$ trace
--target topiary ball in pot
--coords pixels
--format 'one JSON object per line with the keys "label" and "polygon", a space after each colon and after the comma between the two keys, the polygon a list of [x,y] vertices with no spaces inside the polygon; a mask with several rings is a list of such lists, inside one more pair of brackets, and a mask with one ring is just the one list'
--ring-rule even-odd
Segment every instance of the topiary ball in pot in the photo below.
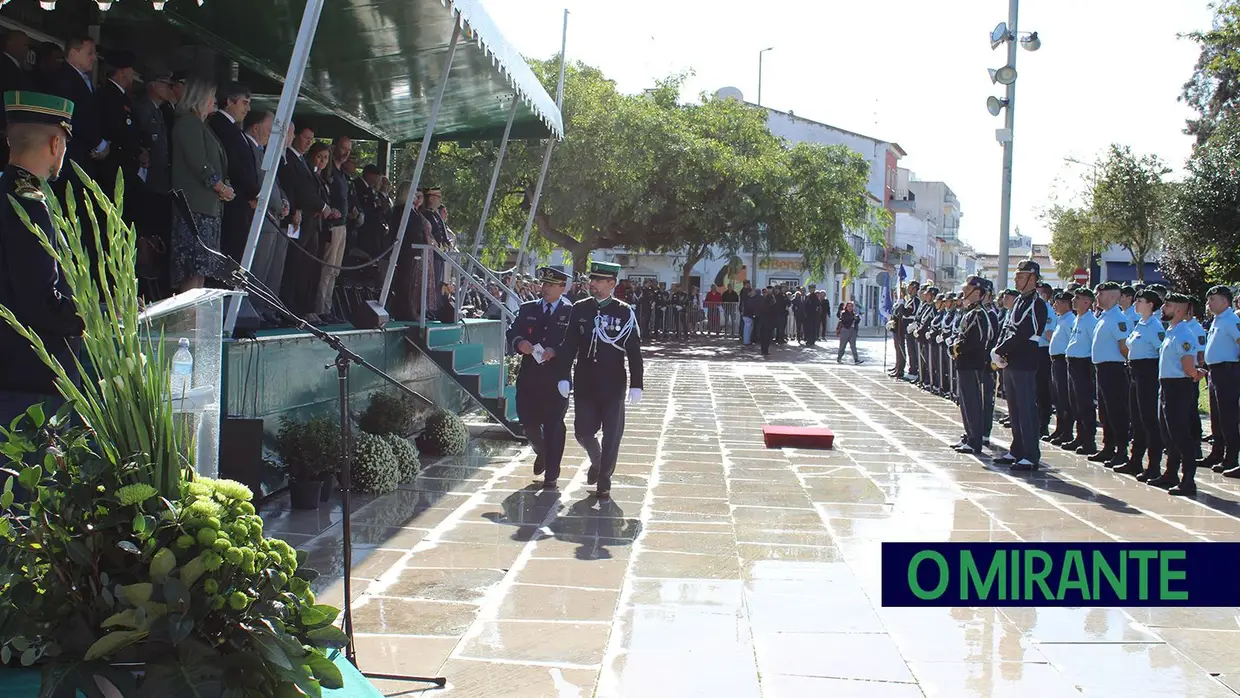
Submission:
{"label": "topiary ball in pot", "polygon": [[371,394],[369,403],[365,411],[359,416],[359,426],[362,431],[380,435],[391,433],[407,436],[412,435],[414,428],[415,406],[411,399],[402,394],[395,394],[382,390]]}
{"label": "topiary ball in pot", "polygon": [[384,437],[392,449],[398,464],[398,478],[401,483],[411,482],[416,476],[420,468],[420,463],[418,450],[411,441],[397,434],[389,434]]}
{"label": "topiary ball in pot", "polygon": [[354,490],[371,494],[382,494],[395,490],[400,482],[399,465],[397,458],[387,440],[383,437],[363,432],[357,436],[352,466],[352,482]]}
{"label": "topiary ball in pot", "polygon": [[458,415],[442,410],[438,410],[427,419],[425,429],[422,434],[417,440],[417,446],[421,452],[436,455],[461,455],[465,453],[469,438],[468,427]]}

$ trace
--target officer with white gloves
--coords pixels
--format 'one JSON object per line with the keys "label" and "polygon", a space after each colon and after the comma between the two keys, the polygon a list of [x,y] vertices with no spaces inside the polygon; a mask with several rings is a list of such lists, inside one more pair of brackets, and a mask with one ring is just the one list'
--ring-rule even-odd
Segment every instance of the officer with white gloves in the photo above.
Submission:
{"label": "officer with white gloves", "polygon": [[[562,347],[556,354],[556,360],[572,365],[575,360],[574,435],[589,456],[591,465],[586,483],[597,486],[596,497],[608,500],[625,422],[625,390],[630,404],[638,404],[642,396],[643,366],[636,312],[631,306],[613,297],[620,269],[616,264],[593,262],[590,268],[591,297],[574,304]],[[557,387],[562,396],[567,397],[571,388],[568,380],[560,380]],[[597,436],[601,428],[602,434],[601,446]]]}

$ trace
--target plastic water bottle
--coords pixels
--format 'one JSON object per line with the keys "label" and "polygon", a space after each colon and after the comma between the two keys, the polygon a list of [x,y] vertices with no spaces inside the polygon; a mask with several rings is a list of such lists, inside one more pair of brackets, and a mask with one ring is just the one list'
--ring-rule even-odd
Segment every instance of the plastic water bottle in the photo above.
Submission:
{"label": "plastic water bottle", "polygon": [[194,360],[189,348],[191,343],[188,338],[180,338],[179,346],[172,359],[172,367],[170,379],[170,391],[173,401],[185,397],[192,386],[193,364]]}

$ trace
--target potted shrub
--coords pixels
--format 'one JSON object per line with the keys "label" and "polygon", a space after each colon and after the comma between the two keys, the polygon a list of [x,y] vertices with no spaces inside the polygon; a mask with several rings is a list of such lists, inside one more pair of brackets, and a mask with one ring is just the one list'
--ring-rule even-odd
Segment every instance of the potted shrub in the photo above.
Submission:
{"label": "potted shrub", "polygon": [[469,431],[467,426],[459,416],[453,413],[442,410],[437,410],[428,417],[423,433],[417,438],[417,446],[421,452],[437,455],[463,455],[466,450],[469,438]]}
{"label": "potted shrub", "polygon": [[[71,187],[65,215],[50,198],[56,239],[31,224],[19,206],[16,213],[59,265],[85,325],[82,364],[93,367],[92,378],[76,384],[40,339],[1,306],[0,318],[29,342],[54,375],[68,407],[49,420],[37,405],[26,412],[24,425],[4,431],[0,459],[8,478],[0,495],[0,660],[41,670],[41,696],[196,696],[200,697],[314,695],[342,685],[342,674],[324,650],[345,643],[343,631],[333,625],[338,609],[317,604],[309,586],[315,573],[300,567],[303,557],[283,541],[265,538],[249,489],[237,482],[199,478],[189,465],[187,441],[174,426],[168,370],[161,354],[162,342],[140,324],[134,264],[137,234],[120,217],[123,180],[117,182],[117,206],[73,164],[97,205],[77,216]],[[97,275],[81,227],[89,219],[96,243],[108,250],[105,273]],[[84,427],[68,427],[70,409]],[[27,494],[16,502],[14,478]]]}
{"label": "potted shrub", "polygon": [[369,494],[383,494],[395,490],[400,482],[399,463],[387,439],[383,436],[362,432],[357,437],[353,457],[351,474],[353,490]]}
{"label": "potted shrub", "polygon": [[380,390],[371,394],[368,405],[359,418],[359,428],[365,432],[378,435],[396,434],[406,438],[414,433],[414,422],[417,410],[413,400],[405,394]]}
{"label": "potted shrub", "polygon": [[298,509],[317,509],[321,501],[325,501],[324,492],[330,494],[331,480],[338,466],[340,450],[339,427],[329,417],[316,417],[302,423],[287,417],[282,417],[279,438],[281,456],[290,479],[289,488],[291,505]]}
{"label": "potted shrub", "polygon": [[400,483],[408,483],[414,480],[420,468],[419,454],[415,445],[408,439],[396,434],[388,434],[385,438],[392,450],[398,465],[398,478]]}

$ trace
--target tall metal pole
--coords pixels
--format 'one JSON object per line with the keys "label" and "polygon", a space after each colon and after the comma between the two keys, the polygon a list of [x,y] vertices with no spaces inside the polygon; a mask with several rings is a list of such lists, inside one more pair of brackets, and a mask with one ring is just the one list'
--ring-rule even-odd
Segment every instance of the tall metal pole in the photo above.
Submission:
{"label": "tall metal pole", "polygon": [[[1007,136],[1003,146],[1003,159],[1000,233],[997,281],[1000,289],[1007,287],[1009,267],[1009,240],[1011,220],[1011,206],[1015,101],[1016,83],[1014,81],[1006,87],[1005,127]],[[1018,11],[1019,0],[1009,0],[1008,41],[1008,65],[1015,69],[1017,53]]]}
{"label": "tall metal pole", "polygon": [[[459,13],[453,10],[455,23],[437,94],[430,113],[413,174],[411,178],[411,183],[400,222],[395,246],[386,272],[379,299],[385,308],[388,300],[399,256],[412,210],[415,192],[418,187],[443,99],[460,36],[462,19]],[[430,254],[426,254],[424,264],[431,264]],[[421,308],[423,316],[425,308]]]}
{"label": "tall metal pole", "polygon": [[773,50],[774,47],[769,47],[761,50],[759,53],[759,68],[758,81],[757,106],[761,106],[762,102],[762,90],[763,68],[763,53]]}
{"label": "tall metal pole", "polygon": [[[284,151],[284,143],[300,90],[324,0],[309,0],[306,4],[286,75],[269,140],[265,150],[262,164],[263,176],[240,266],[248,271],[252,265],[277,173],[277,165]],[[234,302],[229,304],[225,325],[225,336],[232,336],[241,303]]]}
{"label": "tall metal pole", "polygon": [[[524,259],[529,237],[535,221],[537,211],[555,142],[554,137],[550,137],[548,141],[523,234],[514,271],[510,278],[510,286],[515,286],[517,276],[520,272]],[[567,31],[569,11],[565,8],[562,33],[561,60],[556,95],[557,109],[562,109],[566,64],[566,51]]]}

